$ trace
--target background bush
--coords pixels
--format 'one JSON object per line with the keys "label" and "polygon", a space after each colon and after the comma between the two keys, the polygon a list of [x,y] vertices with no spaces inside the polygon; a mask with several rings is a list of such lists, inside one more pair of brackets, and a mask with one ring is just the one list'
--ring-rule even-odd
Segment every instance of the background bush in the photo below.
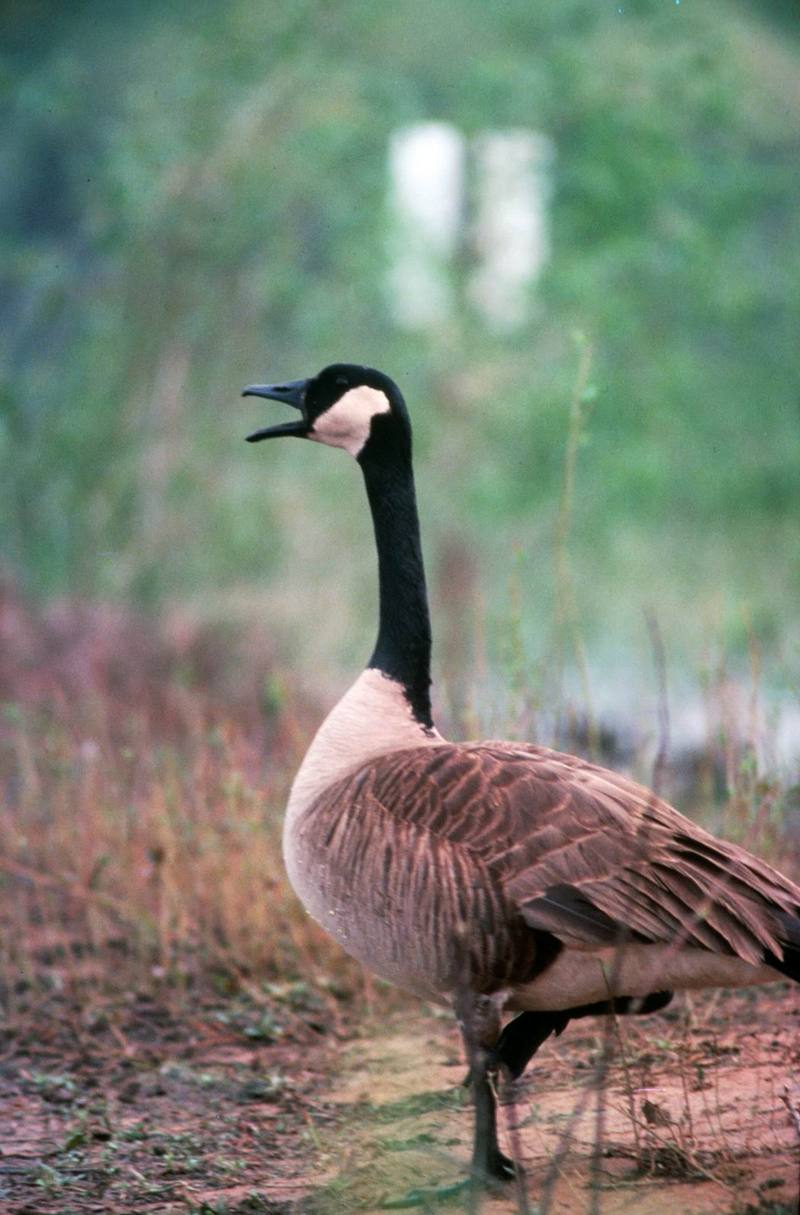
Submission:
{"label": "background bush", "polygon": [[[790,4],[561,1],[558,5],[405,0],[371,9],[357,3],[104,4],[6,4],[2,20],[3,131],[0,176],[5,222],[0,280],[2,384],[0,532],[3,564],[32,594],[125,597],[156,607],[180,601],[201,614],[234,618],[265,614],[297,661],[317,670],[365,656],[373,593],[368,524],[354,471],[301,445],[246,450],[240,437],[265,416],[263,404],[238,401],[242,383],[311,373],[335,357],[375,363],[399,379],[415,413],[426,540],[436,569],[455,545],[475,567],[480,601],[501,632],[509,611],[509,568],[522,589],[521,627],[530,644],[554,618],[553,542],[579,330],[593,346],[592,403],[579,453],[570,538],[578,611],[598,654],[629,645],[645,604],[655,604],[668,637],[700,645],[708,629],[742,654],[755,636],[779,670],[797,669],[800,574],[800,410],[795,373],[800,269],[798,22]],[[467,311],[433,333],[409,336],[395,330],[385,301],[386,141],[398,124],[445,119],[466,132],[520,125],[547,132],[556,145],[552,256],[527,327],[503,339]],[[472,253],[464,247],[458,273],[468,272]]]}

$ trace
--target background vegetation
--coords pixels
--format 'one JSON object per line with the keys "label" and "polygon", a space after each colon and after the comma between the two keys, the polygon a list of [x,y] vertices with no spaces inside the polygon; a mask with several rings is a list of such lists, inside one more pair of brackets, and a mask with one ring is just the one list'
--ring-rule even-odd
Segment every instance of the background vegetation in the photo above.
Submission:
{"label": "background vegetation", "polygon": [[[323,681],[364,658],[374,599],[372,557],[360,486],[342,460],[291,444],[249,451],[239,440],[264,414],[264,404],[239,402],[239,386],[255,379],[309,374],[334,357],[374,363],[396,375],[411,402],[418,434],[420,488],[433,581],[446,601],[455,562],[461,593],[438,618],[441,659],[458,656],[480,617],[491,663],[507,652],[508,616],[516,614],[523,663],[535,664],[551,653],[564,611],[554,559],[570,400],[578,373],[577,332],[592,348],[567,542],[575,613],[599,669],[648,663],[643,607],[654,609],[674,660],[696,669],[717,645],[736,658],[757,643],[776,687],[789,690],[798,673],[800,422],[795,364],[800,278],[798,26],[791,5],[655,0],[566,0],[556,5],[405,0],[370,10],[350,0],[336,3],[56,4],[42,0],[3,6],[2,292],[2,567],[32,595],[116,598],[158,609],[177,605],[205,619],[266,620],[291,667]],[[430,334],[398,333],[385,302],[386,142],[398,124],[427,118],[450,120],[466,132],[520,125],[547,132],[556,145],[552,256],[527,327],[503,339],[467,311]],[[465,243],[458,273],[468,273],[473,251]]]}

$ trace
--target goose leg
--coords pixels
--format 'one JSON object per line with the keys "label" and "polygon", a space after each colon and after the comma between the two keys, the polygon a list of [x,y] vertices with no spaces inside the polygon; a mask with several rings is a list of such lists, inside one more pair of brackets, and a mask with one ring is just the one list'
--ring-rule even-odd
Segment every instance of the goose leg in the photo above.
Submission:
{"label": "goose leg", "polygon": [[516,1176],[513,1161],[501,1151],[498,1143],[495,1086],[497,1075],[501,1066],[512,1079],[517,1079],[546,1039],[552,1034],[559,1035],[571,1019],[615,1013],[619,1015],[646,1014],[663,1008],[672,998],[672,992],[657,992],[640,999],[621,997],[554,1012],[522,1012],[500,1031],[500,1016],[496,1005],[489,996],[463,993],[456,1000],[456,1011],[465,1045],[469,1068],[465,1083],[472,1086],[475,1105],[475,1133],[472,1166],[473,1176],[479,1180],[511,1180]]}
{"label": "goose leg", "polygon": [[654,992],[643,998],[621,997],[579,1006],[567,1010],[555,1012],[523,1012],[506,1025],[499,1038],[494,1051],[498,1065],[505,1067],[513,1080],[521,1076],[531,1059],[550,1034],[560,1035],[570,1020],[610,1014],[623,1015],[644,1015],[660,1010],[670,1002],[673,992]]}
{"label": "goose leg", "polygon": [[516,1175],[513,1161],[500,1150],[497,1135],[496,1102],[493,1085],[496,1069],[486,1068],[475,1073],[473,1081],[473,1090],[475,1102],[475,1134],[472,1165],[472,1173],[480,1180],[490,1179],[506,1181],[513,1180]]}
{"label": "goose leg", "polygon": [[475,1107],[475,1127],[472,1163],[472,1175],[476,1181],[511,1180],[516,1176],[513,1162],[498,1147],[495,1084],[499,1061],[494,1049],[500,1037],[500,1015],[491,997],[465,993],[456,999],[456,1012],[464,1041],[469,1067],[469,1079],[473,1092]]}
{"label": "goose leg", "polygon": [[566,1012],[523,1012],[505,1026],[496,1045],[495,1052],[498,1064],[506,1068],[511,1078],[516,1080],[521,1076],[531,1059],[549,1036],[553,1033],[557,1035],[561,1033],[570,1019],[571,1014]]}

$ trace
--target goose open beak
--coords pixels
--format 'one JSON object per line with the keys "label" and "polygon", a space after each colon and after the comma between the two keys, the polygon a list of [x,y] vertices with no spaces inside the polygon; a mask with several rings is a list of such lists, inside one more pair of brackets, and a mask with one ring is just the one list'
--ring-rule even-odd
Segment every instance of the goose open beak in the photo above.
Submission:
{"label": "goose open beak", "polygon": [[283,402],[299,410],[303,416],[300,421],[283,423],[260,429],[247,436],[247,442],[254,442],[269,438],[287,435],[298,437],[306,437],[309,428],[306,420],[304,406],[305,392],[308,382],[307,378],[275,385],[251,385],[242,390],[242,396],[256,396]]}

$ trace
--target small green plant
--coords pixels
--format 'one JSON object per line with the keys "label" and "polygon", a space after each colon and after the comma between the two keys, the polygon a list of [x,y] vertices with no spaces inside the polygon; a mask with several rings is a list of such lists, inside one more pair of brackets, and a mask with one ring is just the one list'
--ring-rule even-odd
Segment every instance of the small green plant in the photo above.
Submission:
{"label": "small green plant", "polygon": [[45,1162],[39,1162],[36,1167],[35,1185],[49,1194],[55,1193],[64,1188],[68,1183],[68,1178],[62,1174],[59,1170],[49,1165]]}

